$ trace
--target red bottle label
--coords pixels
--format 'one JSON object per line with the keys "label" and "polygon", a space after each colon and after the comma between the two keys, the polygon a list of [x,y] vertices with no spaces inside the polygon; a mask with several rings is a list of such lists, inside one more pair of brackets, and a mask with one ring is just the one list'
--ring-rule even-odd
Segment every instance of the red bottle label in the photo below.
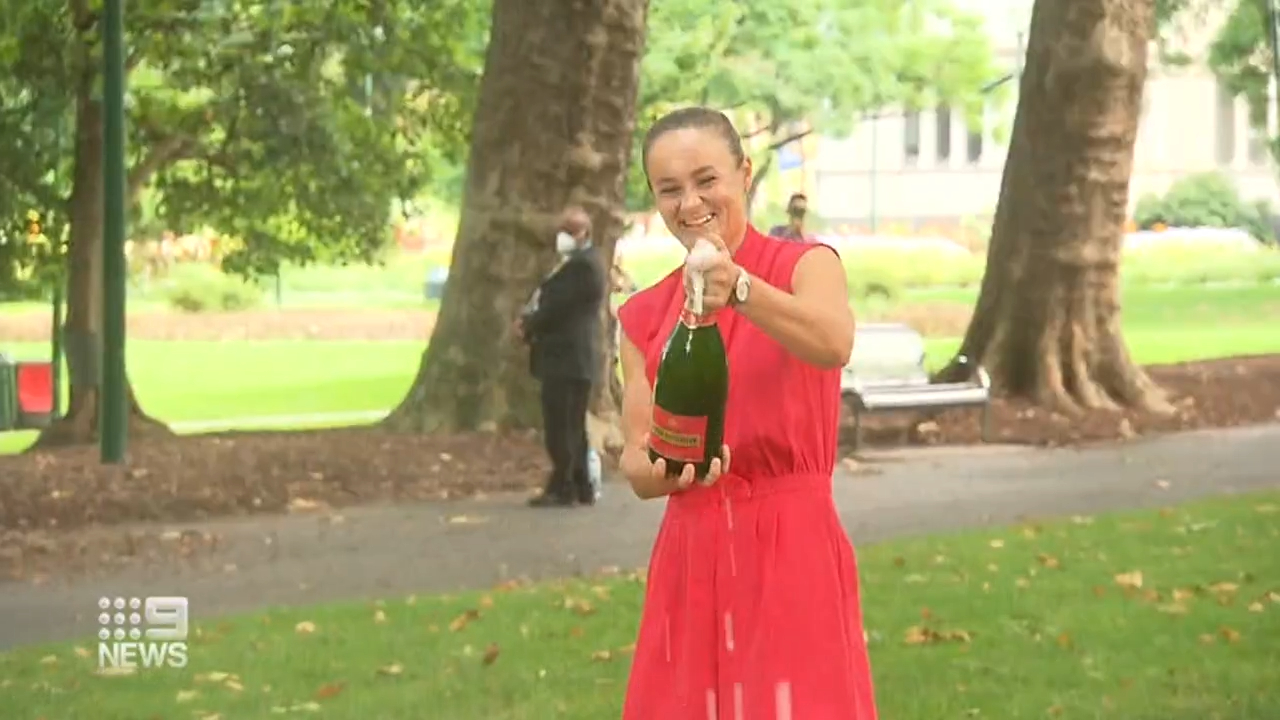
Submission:
{"label": "red bottle label", "polygon": [[714,312],[701,315],[696,314],[688,308],[684,308],[681,312],[680,319],[681,323],[690,328],[696,328],[708,326],[716,324],[717,318]]}
{"label": "red bottle label", "polygon": [[697,463],[706,460],[706,433],[708,418],[704,416],[685,416],[672,414],[654,404],[649,442],[651,449],[664,457],[677,461]]}

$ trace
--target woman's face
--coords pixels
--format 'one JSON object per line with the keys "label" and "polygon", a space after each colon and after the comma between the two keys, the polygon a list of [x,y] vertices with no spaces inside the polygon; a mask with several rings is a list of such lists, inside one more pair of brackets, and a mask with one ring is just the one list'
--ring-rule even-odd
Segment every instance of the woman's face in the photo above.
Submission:
{"label": "woman's face", "polygon": [[747,222],[745,200],[751,177],[750,160],[739,163],[722,137],[713,129],[687,128],[668,132],[658,137],[650,148],[646,168],[658,210],[669,230],[689,250],[700,237],[716,234],[731,249],[735,249],[745,234]]}

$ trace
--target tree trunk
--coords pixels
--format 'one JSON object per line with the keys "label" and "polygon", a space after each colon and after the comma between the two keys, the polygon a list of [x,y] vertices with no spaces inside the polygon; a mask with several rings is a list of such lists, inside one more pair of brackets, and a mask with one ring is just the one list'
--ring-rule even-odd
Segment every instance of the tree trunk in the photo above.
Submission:
{"label": "tree trunk", "polygon": [[768,153],[763,162],[755,167],[752,179],[748,189],[746,202],[748,217],[753,213],[758,192],[764,180],[768,174],[772,166],[774,157],[776,150],[771,148]]}
{"label": "tree trunk", "polygon": [[[98,439],[98,406],[101,372],[104,200],[104,181],[102,161],[103,135],[101,103],[92,96],[94,73],[87,73],[78,90],[76,110],[73,183],[70,204],[70,239],[67,257],[67,317],[63,331],[68,369],[70,392],[67,413],[43,430],[33,449],[94,442]],[[142,413],[130,385],[128,389],[130,434],[169,434],[167,427]]]}
{"label": "tree trunk", "polygon": [[967,371],[967,363],[982,363],[999,392],[1031,399],[1044,406],[1071,413],[1085,409],[1125,407],[1168,412],[1164,394],[1131,359],[1121,332],[1119,267],[1131,169],[1147,66],[1148,43],[1154,28],[1154,0],[1037,0],[1034,7],[1025,68],[980,295],[959,355],[941,375],[950,379]]}
{"label": "tree trunk", "polygon": [[625,190],[648,0],[496,0],[474,125],[460,225],[438,319],[411,390],[385,423],[393,429],[420,431],[492,430],[540,425],[537,389],[528,372],[527,351],[511,331],[511,323],[555,261],[552,237],[560,212],[569,203],[581,204],[592,216],[596,244],[607,269],[623,227]]}

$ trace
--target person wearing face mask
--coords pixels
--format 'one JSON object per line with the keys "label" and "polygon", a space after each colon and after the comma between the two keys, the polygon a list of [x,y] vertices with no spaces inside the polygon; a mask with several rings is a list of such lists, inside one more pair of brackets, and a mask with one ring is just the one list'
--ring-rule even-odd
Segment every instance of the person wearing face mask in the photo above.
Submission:
{"label": "person wearing face mask", "polygon": [[545,445],[553,467],[544,490],[529,502],[534,507],[550,507],[594,504],[596,495],[587,468],[588,448],[586,421],[592,384],[598,380],[602,364],[600,315],[606,296],[606,272],[591,242],[591,220],[583,208],[570,206],[561,216],[555,241],[560,260],[530,299],[516,323],[515,331],[530,347],[530,371],[540,382]]}
{"label": "person wearing face mask", "polygon": [[789,200],[787,210],[789,220],[787,224],[775,226],[769,231],[769,235],[776,238],[795,241],[806,241],[811,238],[805,233],[804,224],[807,211],[807,197],[802,193],[794,193]]}
{"label": "person wearing face mask", "polygon": [[624,720],[694,720],[749,717],[764,720],[876,720],[877,712],[861,613],[856,559],[831,497],[840,408],[840,375],[853,346],[855,321],[847,299],[847,279],[837,251],[827,245],[765,237],[748,222],[746,198],[753,171],[740,137],[724,113],[696,106],[675,111],[654,122],[642,144],[642,162],[656,205],[666,225],[688,251],[705,238],[719,251],[704,272],[703,308],[715,313],[727,352],[729,387],[722,448],[705,478],[695,480],[691,465],[673,469],[648,455],[653,385],[664,348],[686,304],[688,273],[679,268],[620,307],[624,446],[618,466],[639,498],[664,500],[666,510],[652,550],[641,619],[623,713]]}

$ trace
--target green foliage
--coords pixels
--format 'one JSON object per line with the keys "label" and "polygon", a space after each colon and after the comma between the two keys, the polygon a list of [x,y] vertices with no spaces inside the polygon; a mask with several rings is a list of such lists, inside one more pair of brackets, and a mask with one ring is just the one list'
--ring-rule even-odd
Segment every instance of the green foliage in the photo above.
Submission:
{"label": "green foliage", "polygon": [[[928,0],[904,5],[886,0],[858,4],[831,0],[744,0],[734,3],[713,3],[706,0],[653,0],[650,9],[648,43],[643,61],[636,148],[647,127],[660,115],[680,105],[705,104],[729,110],[743,123],[741,129],[755,148],[757,171],[766,173],[774,152],[790,140],[814,131],[829,135],[848,135],[860,114],[886,106],[903,104],[921,108],[946,102],[973,121],[979,117],[985,99],[981,89],[999,75],[989,38],[977,16],[957,10],[949,0]],[[628,183],[628,206],[637,210],[649,206],[647,187],[636,151]],[[1000,88],[992,99],[1002,101],[1006,88]]]}
{"label": "green foliage", "polygon": [[0,301],[43,299],[62,278],[61,260],[66,245],[57,238],[62,238],[65,225],[44,225],[45,215],[30,209],[24,215],[6,224],[0,222]]}
{"label": "green foliage", "polygon": [[229,312],[251,309],[259,305],[263,298],[263,291],[254,281],[220,272],[217,268],[201,263],[184,263],[174,267],[166,280],[164,295],[166,302],[176,310],[191,313],[216,312],[220,311]]}
{"label": "green foliage", "polygon": [[[463,158],[486,37],[489,7],[486,0],[454,0],[422,7],[407,0],[307,2],[284,0],[245,0],[231,4],[206,0],[157,0],[129,5],[126,20],[130,61],[128,111],[132,199],[149,186],[155,191],[134,219],[179,230],[209,225],[244,242],[226,261],[228,267],[247,274],[272,272],[280,263],[373,258],[384,244],[394,201],[418,194],[442,164],[454,173]],[[99,4],[77,0],[0,0],[0,158],[0,217],[16,217],[28,207],[64,216],[72,189],[72,139],[78,129],[75,106],[94,102],[99,80]]]}
{"label": "green foliage", "polygon": [[[1226,87],[1235,95],[1244,97],[1250,109],[1250,123],[1256,129],[1266,130],[1267,125],[1268,87],[1275,72],[1274,57],[1268,30],[1272,20],[1267,10],[1267,0],[1236,0],[1234,7],[1219,30],[1209,49],[1208,63]],[[1270,138],[1268,144],[1273,158],[1280,158],[1280,146],[1275,138]]]}
{"label": "green foliage", "polygon": [[1266,200],[1248,201],[1242,199],[1234,182],[1223,173],[1211,172],[1186,176],[1173,183],[1164,196],[1146,195],[1139,199],[1135,209],[1135,223],[1142,229],[1150,229],[1156,226],[1183,227],[1241,228],[1263,242],[1275,241],[1271,220],[1273,210]]}

